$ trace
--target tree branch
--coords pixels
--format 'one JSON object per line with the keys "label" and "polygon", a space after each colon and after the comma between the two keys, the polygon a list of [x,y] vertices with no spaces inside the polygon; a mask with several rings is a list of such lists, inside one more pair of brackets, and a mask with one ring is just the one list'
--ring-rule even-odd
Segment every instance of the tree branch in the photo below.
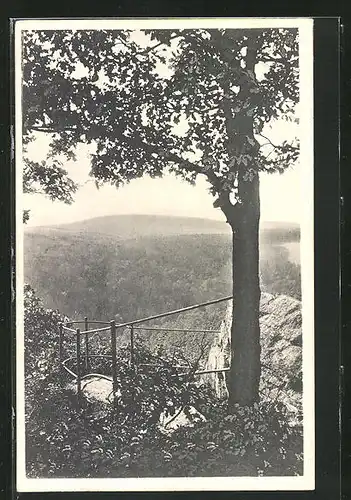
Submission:
{"label": "tree branch", "polygon": [[[141,51],[137,51],[135,52],[135,56],[142,56],[146,55],[159,47],[165,44],[165,42],[161,41],[156,44]],[[118,39],[122,44],[130,50],[132,47],[126,42],[123,39],[119,38]],[[173,40],[180,37],[182,35],[178,34],[170,37],[170,40]]]}
{"label": "tree branch", "polygon": [[218,197],[214,204],[213,203],[214,208],[221,208],[222,212],[223,212],[227,219],[227,222],[231,224],[232,222],[234,205],[232,204],[230,200],[230,196],[229,192],[221,192],[218,196]]}
{"label": "tree branch", "polygon": [[78,131],[78,128],[76,127],[66,127],[58,128],[46,126],[33,126],[29,127],[30,130],[48,133],[56,133],[68,131]]}
{"label": "tree branch", "polygon": [[[161,41],[153,46],[148,48],[143,51],[138,53],[137,55],[142,55],[147,54],[160,46],[165,44],[166,43]],[[170,37],[169,41],[173,40],[182,36],[181,34],[177,34]]]}
{"label": "tree branch", "polygon": [[212,171],[205,170],[203,167],[192,162],[179,156],[175,153],[168,152],[163,149],[149,143],[145,143],[140,137],[131,136],[133,137],[127,137],[120,133],[120,139],[124,142],[133,147],[137,146],[143,149],[151,154],[156,154],[161,157],[168,161],[173,163],[180,164],[185,167],[187,171],[205,175],[213,186],[220,190],[220,184],[219,179],[216,174]]}
{"label": "tree branch", "polygon": [[[272,143],[272,142],[269,138],[264,135],[260,133],[261,134],[257,134],[261,137],[267,140],[268,141],[268,145],[269,144],[276,149],[280,147],[276,145]],[[262,144],[261,147],[263,146]],[[265,145],[267,145],[266,143]]]}
{"label": "tree branch", "polygon": [[[219,178],[217,176],[213,171],[206,170],[201,166],[183,158],[174,153],[168,152],[168,153],[155,145],[145,142],[139,137],[134,136],[128,137],[120,133],[117,139],[127,144],[132,147],[136,146],[152,154],[156,154],[161,157],[170,162],[183,165],[189,172],[194,172],[198,174],[202,174],[206,176],[211,184],[219,191],[221,190]],[[77,127],[67,127],[59,128],[47,127],[31,126],[31,130],[48,133],[57,133],[67,131],[78,131]]]}

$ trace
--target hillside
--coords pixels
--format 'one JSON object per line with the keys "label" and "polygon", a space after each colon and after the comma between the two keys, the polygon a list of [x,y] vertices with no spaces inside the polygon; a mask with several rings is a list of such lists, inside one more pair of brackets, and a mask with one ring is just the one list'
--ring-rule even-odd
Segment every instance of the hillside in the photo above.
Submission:
{"label": "hillside", "polygon": [[231,244],[230,237],[226,235],[195,235],[146,237],[120,241],[110,238],[94,238],[89,234],[61,233],[30,233],[25,235],[24,246],[24,279],[35,288],[47,307],[59,309],[69,317],[87,316],[91,319],[119,318],[126,321],[183,307],[225,295],[230,291],[230,266]]}
{"label": "hillside", "polygon": [[[89,376],[82,385],[82,394],[88,397],[76,399],[77,385],[70,379],[59,375],[57,329],[62,316],[44,308],[31,289],[25,288],[25,314],[26,456],[26,475],[31,478],[57,478],[158,477],[186,477],[263,475],[265,468],[267,476],[302,475],[302,432],[299,412],[293,412],[301,398],[294,379],[300,375],[298,369],[301,362],[301,342],[299,312],[292,301],[282,297],[267,300],[261,306],[261,319],[264,337],[269,341],[263,345],[278,375],[280,390],[277,394],[275,382],[263,374],[261,390],[269,396],[252,407],[240,407],[229,412],[226,404],[196,378],[177,376],[177,369],[170,367],[178,360],[156,357],[140,348],[136,351],[139,369],[135,371],[130,367],[128,350],[117,350],[118,383],[115,405],[106,405],[103,390],[111,402],[111,383],[105,380],[102,388],[101,377]],[[289,324],[293,328],[287,330],[284,320],[284,308],[290,304]],[[285,343],[287,356],[281,356],[282,339],[289,333]],[[142,362],[157,365],[154,369],[142,369]],[[111,375],[111,362],[107,359],[106,374]],[[93,372],[104,373],[100,368],[89,366]],[[74,341],[70,347],[74,356]],[[288,414],[281,403],[289,409]]]}
{"label": "hillside", "polygon": [[[111,234],[99,234],[83,231],[79,232],[41,228],[37,230],[33,228],[25,233],[24,244],[24,280],[34,287],[46,307],[57,309],[72,319],[87,317],[91,320],[107,320],[128,321],[200,303],[231,294],[231,264],[232,244],[230,234],[218,234],[146,235],[127,239],[117,238]],[[289,261],[289,252],[282,243],[275,244],[265,243],[260,246],[261,285],[263,291],[300,298],[300,267]],[[157,325],[166,328],[195,329],[218,329],[225,312],[226,304],[219,304],[158,321]],[[153,349],[160,345],[165,347],[180,348],[189,356],[196,356],[199,346],[199,334],[179,332],[149,332],[138,332],[138,339]],[[287,226],[281,225],[280,239],[287,234]],[[277,231],[277,225],[266,228]],[[195,231],[196,225],[193,219],[192,226]],[[291,243],[299,247],[299,241]],[[166,226],[158,225],[159,230]],[[210,341],[211,334],[205,340]]]}
{"label": "hillside", "polygon": [[175,217],[156,215],[132,214],[134,215],[117,215],[103,216],[75,222],[66,224],[55,225],[49,227],[43,226],[31,228],[29,232],[58,231],[63,231],[77,234],[82,233],[87,233],[97,235],[108,235],[123,239],[127,239],[148,236],[159,236],[197,234],[230,234],[229,227],[225,222],[207,219],[187,217]]}
{"label": "hillside", "polygon": [[[301,429],[285,424],[277,428],[274,423],[280,421],[270,401],[280,401],[281,392],[269,385],[271,373],[263,377],[265,390],[269,390],[270,402],[228,424],[219,400],[212,394],[199,388],[197,380],[183,388],[174,385],[174,377],[166,370],[150,371],[146,377],[130,378],[129,356],[117,366],[123,385],[117,413],[102,412],[100,401],[86,400],[84,412],[77,408],[75,395],[62,389],[49,371],[49,384],[43,384],[41,367],[34,371],[28,361],[57,363],[57,324],[48,330],[45,318],[60,319],[58,313],[39,309],[33,318],[33,298],[26,309],[26,382],[30,399],[26,403],[30,413],[27,423],[27,467],[29,476],[84,477],[125,476],[124,457],[134,451],[135,429],[146,429],[136,464],[141,464],[135,475],[162,475],[153,465],[162,463],[162,474],[171,476],[189,473],[190,468],[196,476],[212,474],[216,466],[216,475],[256,474],[257,450],[245,446],[248,421],[252,426],[253,443],[262,432],[262,440],[258,444],[261,453],[264,445],[263,463],[269,463],[269,475],[281,474],[284,466],[292,474],[301,474]],[[127,321],[230,295],[232,242],[229,233],[161,234],[138,235],[133,238],[120,238],[113,234],[41,228],[25,232],[24,264],[25,280],[33,286],[47,307],[54,308],[72,319],[82,318]],[[199,329],[224,330],[220,327],[229,305],[225,302],[150,323],[162,327],[164,331],[135,330],[136,353],[151,350],[151,355],[172,361],[179,360],[186,365],[198,359],[200,348],[203,356],[198,367],[204,368],[211,349],[220,333],[193,333],[179,330]],[[270,227],[278,238],[276,244],[268,241],[260,247],[261,289],[265,291],[299,297],[300,292],[300,267],[289,261],[289,251],[284,245],[290,229]],[[191,407],[198,408],[207,420],[206,426],[180,428],[169,437],[148,424],[153,418],[157,425],[170,401],[174,410],[182,407],[184,393]],[[111,374],[110,360],[99,356],[111,353],[110,333],[91,336],[89,353],[100,357],[91,358],[90,368],[92,372]],[[261,316],[261,328],[278,335],[283,334],[284,318],[274,318],[276,309]],[[287,359],[275,349],[267,364],[276,363],[280,366],[279,377],[285,382]],[[118,333],[117,345],[120,360],[128,350],[119,348],[129,342],[129,331]],[[223,459],[208,448],[209,436],[213,436],[213,428],[218,429],[216,436],[219,451],[223,446]],[[238,440],[240,451],[239,459],[228,445],[228,432]],[[74,355],[76,344],[65,337],[64,357]],[[299,365],[295,363],[289,372],[289,384],[295,374],[299,383]],[[189,444],[199,449],[188,464]],[[156,454],[168,449],[171,462]],[[280,449],[293,451],[280,460]],[[56,466],[53,470],[48,459],[53,453]],[[299,394],[295,393],[293,404],[299,403]],[[276,328],[272,331],[270,318],[274,319]],[[227,463],[231,452],[235,463]],[[137,399],[130,389],[139,390]],[[127,420],[129,427],[118,425]],[[180,443],[178,452],[172,443]],[[67,444],[73,452],[67,456]],[[273,421],[271,432],[266,426]],[[141,362],[150,363],[149,356]],[[297,360],[300,352],[294,348]]]}
{"label": "hillside", "polygon": [[[202,234],[223,234],[230,235],[230,228],[228,224],[222,221],[202,218],[168,216],[156,215],[134,214],[132,215],[114,215],[98,217],[72,223],[49,226],[42,226],[26,228],[26,233],[38,233],[67,232],[76,234],[87,233],[95,237],[98,235],[107,235],[122,239],[128,239],[147,236],[162,236],[179,235]],[[263,221],[261,224],[261,238],[263,242],[272,242],[299,241],[299,225],[288,222],[267,222]]]}

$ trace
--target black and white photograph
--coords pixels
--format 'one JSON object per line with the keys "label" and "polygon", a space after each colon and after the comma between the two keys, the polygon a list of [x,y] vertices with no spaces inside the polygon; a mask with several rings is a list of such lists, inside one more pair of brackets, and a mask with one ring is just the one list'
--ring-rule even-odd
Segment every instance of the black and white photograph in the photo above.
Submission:
{"label": "black and white photograph", "polygon": [[105,19],[29,19],[15,21],[16,300],[16,471],[18,491],[199,491],[314,490],[315,446],[314,378],[313,103],[313,20],[306,18],[247,18]]}

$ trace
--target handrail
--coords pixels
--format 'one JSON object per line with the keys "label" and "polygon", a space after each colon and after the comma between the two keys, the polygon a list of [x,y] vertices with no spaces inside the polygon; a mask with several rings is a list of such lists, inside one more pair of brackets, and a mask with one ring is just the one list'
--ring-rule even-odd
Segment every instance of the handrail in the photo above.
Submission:
{"label": "handrail", "polygon": [[[150,316],[135,320],[118,324],[115,325],[117,329],[133,326],[156,319],[162,318],[196,309],[201,307],[205,307],[210,305],[215,304],[233,299],[233,296],[227,296],[221,298],[193,305],[159,314]],[[165,328],[164,331],[192,331],[200,333],[205,332],[212,332],[216,333],[218,330],[203,330],[181,329],[177,329]],[[107,328],[82,331],[80,333],[97,333],[100,331],[106,331],[110,329],[110,327],[105,327]],[[84,323],[86,321],[68,321],[66,324]],[[111,324],[111,322],[89,321],[89,323],[94,323]],[[68,330],[76,333],[76,330],[71,329],[65,326],[62,327]],[[135,328],[140,329],[148,330],[150,327],[140,328]]]}
{"label": "handrail", "polygon": [[107,327],[106,327],[98,329],[87,330],[81,331],[81,333],[88,334],[94,334],[107,331],[110,331],[110,326],[109,326]]}
{"label": "handrail", "polygon": [[220,330],[200,329],[188,329],[172,328],[152,327],[134,327],[134,330],[155,331],[176,332],[181,332],[202,333],[220,333]]}
{"label": "handrail", "polygon": [[[76,320],[72,321],[70,320],[65,324],[71,324],[69,325],[78,324],[83,324],[85,323],[85,319],[81,320]],[[89,320],[89,324],[106,324],[106,325],[110,323],[109,321],[103,321],[93,320]]]}
{"label": "handrail", "polygon": [[[210,370],[202,370],[194,372],[193,375],[198,375],[214,373],[222,372],[226,372],[230,370],[228,366],[227,368],[216,369]],[[81,380],[91,377],[95,377],[103,378],[107,380],[112,381],[112,377],[106,375],[95,373],[89,373],[81,377]],[[77,378],[77,374],[76,374],[66,366],[66,363],[76,358],[76,355],[68,358],[62,362],[62,366],[66,369],[66,371],[70,374],[75,378]],[[161,367],[164,365],[142,364],[139,366],[148,366],[158,368],[156,367]],[[90,355],[93,357],[112,357],[107,355]],[[185,373],[178,374],[174,376],[184,376],[190,374],[187,372]],[[185,366],[173,366],[173,368],[178,369],[185,368]]]}
{"label": "handrail", "polygon": [[[141,367],[145,367],[162,368],[169,368],[169,366],[162,364],[143,363],[141,363],[137,366]],[[175,369],[182,368],[184,369],[189,368],[189,369],[191,368],[187,365],[171,365],[171,368]]]}
{"label": "handrail", "polygon": [[233,299],[233,296],[229,296],[222,298],[202,303],[175,310],[147,317],[136,320],[123,323],[119,324],[116,324],[116,329],[131,326],[142,323],[176,314],[188,311],[201,307],[206,307],[206,306],[226,301]]}
{"label": "handrail", "polygon": [[[64,368],[73,378],[77,378],[77,374],[75,373],[70,369],[66,366],[66,363],[73,360],[77,360],[77,356],[71,356],[66,359],[61,363]],[[95,354],[91,355],[90,353],[89,357],[91,357],[98,358],[96,357],[109,358],[109,360],[112,356],[111,355]],[[81,377],[81,380],[88,376],[86,375]],[[102,374],[89,374],[92,375],[96,375],[100,376]],[[103,376],[103,375],[101,376],[105,378],[109,376]]]}
{"label": "handrail", "polygon": [[[85,341],[85,367],[88,372],[89,368],[89,357],[101,357],[112,358],[112,368],[113,374],[112,378],[113,388],[115,392],[117,385],[116,352],[116,330],[124,328],[130,329],[131,343],[131,351],[130,364],[134,368],[133,342],[135,329],[140,330],[152,331],[208,333],[218,333],[220,330],[173,328],[161,327],[135,327],[135,325],[139,325],[146,322],[193,310],[233,299],[233,296],[227,296],[221,298],[158,314],[123,323],[116,324],[115,319],[108,322],[95,320],[89,321],[87,317],[82,320],[68,321],[59,324],[59,332],[60,362],[63,369],[77,380],[77,389],[78,399],[80,399],[81,387],[81,382],[83,378],[88,377],[88,375],[81,377],[80,369],[81,349],[81,336],[84,335]],[[105,332],[109,331],[111,335],[112,356],[106,355],[93,355],[89,354],[88,339],[89,335]],[[62,360],[63,331],[67,331],[76,334],[76,356]],[[213,370],[204,370],[195,372],[194,375],[227,371],[228,368]],[[75,359],[77,367],[77,374],[70,370],[66,365],[69,361]],[[89,324],[97,324],[110,325],[105,327],[89,330]],[[69,327],[75,324],[81,324],[82,322],[85,326],[85,331],[78,328],[75,330]],[[187,367],[177,366],[178,369],[184,369]],[[111,380],[109,376],[104,376],[107,380]],[[187,375],[181,374],[177,376]]]}
{"label": "handrail", "polygon": [[112,382],[112,380],[113,380],[111,376],[109,376],[97,373],[89,373],[81,377],[81,380],[85,380],[90,377],[94,377],[104,379]]}
{"label": "handrail", "polygon": [[71,333],[72,333],[76,334],[76,330],[68,327],[64,325],[62,325],[62,328],[67,331]]}
{"label": "handrail", "polygon": [[[230,371],[230,368],[228,366],[227,368],[208,370],[202,370],[194,372],[193,375],[200,375],[214,373],[226,372]],[[183,373],[174,375],[175,376],[182,376],[189,375],[189,373]]]}
{"label": "handrail", "polygon": [[[109,327],[99,328],[101,329],[85,330],[81,330],[80,333],[85,335],[87,334],[89,335],[103,332],[108,331],[110,331],[110,325]],[[63,325],[63,329],[71,333],[77,334],[77,330],[73,329],[70,328]]]}
{"label": "handrail", "polygon": [[65,370],[74,378],[76,379],[77,378],[77,374],[75,373],[66,366],[66,363],[72,360],[72,359],[76,359],[76,357],[70,357],[68,358],[62,362],[62,365]]}
{"label": "handrail", "polygon": [[[173,332],[177,332],[206,333],[220,333],[220,330],[208,329],[198,329],[176,328],[152,327],[135,326],[133,330],[146,331],[156,331]],[[104,332],[110,331],[110,326],[104,328],[88,330],[81,330],[81,334],[87,334],[89,335]],[[63,329],[71,333],[76,334],[76,330],[63,325]],[[126,326],[126,328],[134,326],[134,324]],[[117,323],[116,328],[119,326]],[[91,321],[88,323],[92,323]]]}

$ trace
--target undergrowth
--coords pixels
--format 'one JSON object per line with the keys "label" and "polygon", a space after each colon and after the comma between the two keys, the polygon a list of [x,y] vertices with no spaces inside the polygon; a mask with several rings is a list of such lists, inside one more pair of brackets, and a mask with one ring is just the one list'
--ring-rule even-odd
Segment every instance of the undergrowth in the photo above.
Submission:
{"label": "undergrowth", "polygon": [[[124,477],[297,475],[302,474],[302,428],[291,426],[283,404],[262,402],[249,407],[228,408],[226,401],[219,401],[209,388],[195,380],[191,373],[197,366],[192,364],[186,377],[171,365],[184,362],[181,358],[167,359],[163,352],[151,353],[140,346],[137,352],[138,371],[130,367],[128,348],[120,349],[118,360],[118,386],[114,405],[82,398],[79,405],[77,395],[61,386],[57,358],[54,354],[57,344],[56,324],[61,318],[59,314],[44,309],[29,287],[26,291],[26,396],[26,464],[28,477]],[[161,415],[175,416],[182,408],[190,424],[170,432],[159,424]],[[141,368],[141,363],[158,365],[157,369]],[[204,418],[200,419],[189,410],[194,407]],[[38,319],[45,330],[37,331]]]}

